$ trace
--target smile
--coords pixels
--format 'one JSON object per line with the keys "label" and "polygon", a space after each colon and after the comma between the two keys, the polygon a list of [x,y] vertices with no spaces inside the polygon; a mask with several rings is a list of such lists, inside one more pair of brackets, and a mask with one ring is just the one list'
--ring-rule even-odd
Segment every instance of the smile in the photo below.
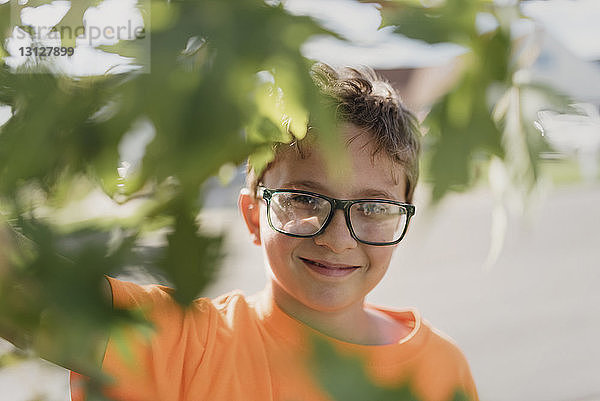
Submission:
{"label": "smile", "polygon": [[339,277],[348,275],[352,273],[362,266],[353,265],[339,264],[327,262],[319,260],[313,260],[305,258],[299,257],[300,260],[308,267],[315,272],[325,276],[334,277]]}

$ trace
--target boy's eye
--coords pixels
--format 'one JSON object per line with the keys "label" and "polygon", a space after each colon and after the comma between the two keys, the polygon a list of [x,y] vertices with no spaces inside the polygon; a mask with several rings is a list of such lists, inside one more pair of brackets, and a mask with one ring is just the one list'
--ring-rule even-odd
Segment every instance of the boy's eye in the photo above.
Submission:
{"label": "boy's eye", "polygon": [[290,206],[308,209],[315,209],[318,204],[317,200],[313,197],[308,195],[299,194],[295,194],[290,196],[289,201]]}
{"label": "boy's eye", "polygon": [[358,210],[362,212],[365,216],[369,216],[373,215],[378,216],[383,216],[391,214],[390,205],[382,203],[362,203],[358,205]]}

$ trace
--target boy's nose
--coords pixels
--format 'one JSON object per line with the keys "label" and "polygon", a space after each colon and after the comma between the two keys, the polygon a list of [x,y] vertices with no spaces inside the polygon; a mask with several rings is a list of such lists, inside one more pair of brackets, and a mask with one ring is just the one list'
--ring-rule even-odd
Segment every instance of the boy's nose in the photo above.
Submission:
{"label": "boy's nose", "polygon": [[315,244],[328,247],[332,251],[335,253],[340,253],[347,249],[351,249],[357,247],[357,241],[352,236],[346,222],[343,210],[336,210],[330,222],[324,232],[314,238]]}

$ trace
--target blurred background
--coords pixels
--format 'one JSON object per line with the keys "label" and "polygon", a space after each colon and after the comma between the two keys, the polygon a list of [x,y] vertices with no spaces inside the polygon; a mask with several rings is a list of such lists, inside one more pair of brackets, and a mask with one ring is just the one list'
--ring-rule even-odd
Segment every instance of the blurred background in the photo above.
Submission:
{"label": "blurred background", "polygon": [[[511,175],[492,159],[473,178],[468,191],[449,192],[437,201],[432,193],[432,182],[426,172],[414,198],[418,210],[407,236],[398,249],[385,279],[370,296],[369,302],[395,307],[417,306],[425,318],[456,341],[468,358],[482,401],[600,401],[600,233],[600,110],[600,2],[595,0],[522,1],[519,6],[524,17],[511,20],[511,41],[518,43],[528,62],[512,76],[515,81],[548,87],[568,99],[569,108],[553,109],[538,98],[527,99],[536,117],[529,125],[548,145],[539,149],[538,179],[525,198],[510,190]],[[464,66],[465,47],[455,43],[432,44],[405,37],[390,27],[382,27],[382,11],[389,7],[346,0],[289,0],[283,3],[290,14],[310,16],[340,37],[320,35],[310,37],[301,48],[303,56],[335,65],[369,65],[388,78],[402,95],[406,103],[424,120],[434,105],[454,85]],[[249,295],[262,289],[266,279],[260,249],[252,244],[235,205],[244,180],[244,166],[229,166],[225,174],[206,181],[201,222],[206,230],[225,233],[226,258],[217,278],[202,294],[211,297],[239,288]],[[68,378],[65,370],[37,359],[0,368],[0,401],[68,400]],[[102,217],[121,212],[107,196],[97,193],[72,206],[70,212]],[[95,68],[111,68],[110,61],[97,54],[91,58],[60,67],[75,75],[94,74]],[[495,29],[498,20],[480,12],[476,27],[482,32]],[[142,283],[156,282],[156,277],[132,267],[125,276]],[[148,136],[140,135],[138,140],[130,142],[122,153],[133,156]],[[0,124],[10,117],[10,110],[0,108]],[[5,62],[16,69],[20,57],[13,57]],[[0,352],[10,351],[11,345],[0,340]],[[54,1],[55,7],[64,7],[66,2]],[[122,68],[123,59],[111,61]]]}

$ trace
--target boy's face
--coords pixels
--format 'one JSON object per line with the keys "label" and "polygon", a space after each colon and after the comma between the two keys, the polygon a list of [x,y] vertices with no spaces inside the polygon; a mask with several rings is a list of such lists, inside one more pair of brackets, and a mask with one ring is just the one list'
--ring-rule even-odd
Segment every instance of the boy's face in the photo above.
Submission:
{"label": "boy's face", "polygon": [[[364,298],[382,278],[387,269],[395,246],[373,246],[360,243],[351,236],[342,210],[336,210],[334,217],[323,233],[313,238],[294,238],[275,231],[268,224],[266,213],[266,204],[262,199],[252,202],[249,195],[241,195],[240,206],[255,242],[262,245],[267,264],[270,268],[274,295],[278,304],[294,305],[320,311],[337,311],[362,305]],[[306,190],[339,199],[380,198],[404,201],[405,179],[401,168],[382,151],[372,158],[373,148],[368,142],[370,138],[366,132],[356,138],[340,151],[345,154],[347,161],[344,166],[335,165],[329,168],[321,153],[314,146],[308,149],[308,157],[302,158],[293,150],[285,150],[265,174],[262,183],[266,188]],[[345,124],[340,132],[345,140],[363,132],[353,124]]]}

